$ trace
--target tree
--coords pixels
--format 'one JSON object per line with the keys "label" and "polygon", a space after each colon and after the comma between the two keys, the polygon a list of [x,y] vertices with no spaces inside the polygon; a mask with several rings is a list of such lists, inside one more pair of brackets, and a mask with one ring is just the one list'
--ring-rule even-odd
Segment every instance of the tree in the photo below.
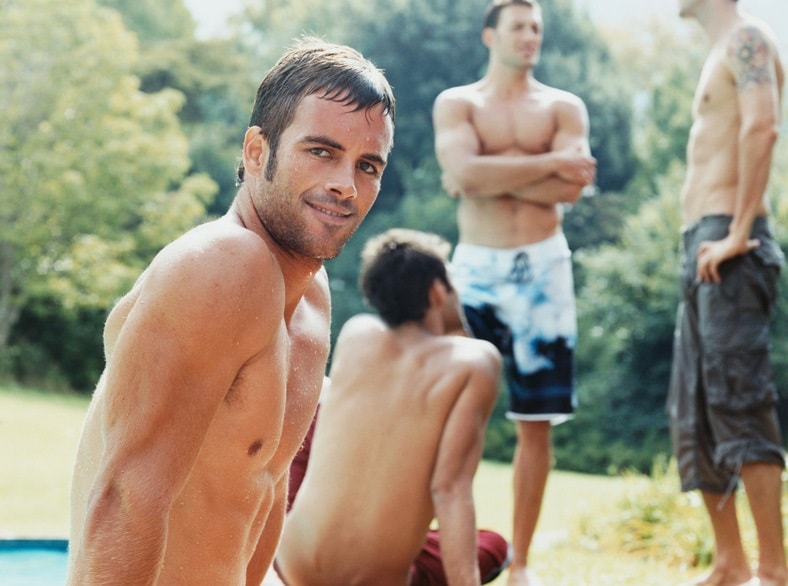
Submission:
{"label": "tree", "polygon": [[3,5],[2,31],[0,35],[0,92],[4,106],[0,113],[0,226],[0,356],[7,359],[7,341],[20,312],[35,299],[52,299],[65,308],[104,308],[133,281],[142,266],[163,244],[204,216],[204,205],[216,188],[206,176],[184,177],[189,168],[188,144],[180,128],[177,113],[184,100],[180,93],[168,89],[150,95],[140,91],[139,80],[133,73],[137,58],[137,43],[115,12],[97,7],[93,0],[73,0],[65,4],[54,0],[6,0]]}
{"label": "tree", "polygon": [[[658,192],[659,179],[675,164],[685,162],[687,140],[691,123],[691,101],[708,46],[707,42],[700,34],[680,35],[668,24],[656,20],[649,23],[637,35],[617,37],[613,45],[617,59],[629,75],[618,81],[629,88],[628,93],[634,97],[633,126],[639,130],[634,136],[634,144],[638,159],[637,171],[629,187],[638,205]],[[666,54],[674,57],[666,60]]]}
{"label": "tree", "polygon": [[[589,472],[615,472],[630,468],[649,473],[655,456],[670,453],[664,405],[669,381],[675,311],[678,301],[677,269],[680,222],[678,196],[683,178],[686,143],[691,123],[691,102],[696,79],[704,57],[705,45],[694,37],[682,37],[660,22],[651,23],[635,37],[618,36],[612,44],[617,62],[630,74],[617,81],[633,99],[634,146],[637,157],[633,175],[626,188],[629,202],[622,202],[622,208],[633,211],[623,224],[623,233],[609,244],[585,249],[577,254],[579,334],[576,365],[580,406],[575,421],[556,429],[556,457],[561,467]],[[677,59],[665,59],[666,54],[682,56]]]}
{"label": "tree", "polygon": [[185,4],[182,0],[97,0],[98,4],[117,11],[121,15],[125,29],[135,32],[141,44],[155,44],[165,41],[192,40],[194,36],[196,24]]}
{"label": "tree", "polygon": [[672,353],[673,328],[678,297],[677,286],[678,246],[680,214],[676,193],[683,171],[678,168],[661,183],[661,195],[646,202],[637,214],[627,218],[619,242],[579,252],[576,261],[585,276],[583,286],[577,290],[579,340],[576,355],[579,408],[575,420],[555,429],[556,458],[562,468],[596,472],[605,471],[616,472],[630,468],[648,472],[657,454],[669,452],[667,425],[664,410]]}
{"label": "tree", "polygon": [[148,94],[174,88],[185,97],[177,116],[189,142],[190,174],[205,173],[219,185],[216,199],[209,203],[209,212],[218,215],[226,211],[236,192],[235,173],[244,131],[248,122],[247,113],[255,92],[256,72],[249,64],[255,63],[239,41],[214,39],[203,41],[194,38],[195,24],[183,0],[98,0],[100,4],[118,11],[127,27],[136,34],[140,42],[140,55],[134,72],[140,79],[140,89]]}

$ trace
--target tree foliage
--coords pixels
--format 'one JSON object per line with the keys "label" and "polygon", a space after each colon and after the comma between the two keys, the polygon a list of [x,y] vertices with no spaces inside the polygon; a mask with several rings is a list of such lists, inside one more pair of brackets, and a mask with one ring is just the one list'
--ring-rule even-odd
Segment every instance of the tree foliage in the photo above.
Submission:
{"label": "tree foliage", "polygon": [[9,334],[22,309],[36,299],[54,299],[63,312],[76,308],[104,308],[130,284],[153,253],[175,235],[201,217],[215,184],[206,176],[185,177],[189,168],[188,145],[176,115],[183,101],[182,94],[169,88],[149,94],[140,91],[139,80],[133,73],[137,57],[137,39],[125,29],[117,13],[97,7],[91,0],[74,0],[66,4],[47,0],[11,0],[4,2],[0,48],[0,90],[4,107],[0,112],[0,195],[0,248],[2,288],[0,292],[0,353],[4,354]]}
{"label": "tree foliage", "polygon": [[[4,106],[0,114],[0,369],[11,366],[19,379],[43,373],[51,384],[90,389],[103,365],[100,334],[105,313],[162,245],[209,214],[223,213],[235,193],[234,171],[257,82],[294,38],[308,33],[355,47],[386,71],[399,102],[395,145],[377,204],[343,253],[327,265],[332,282],[334,332],[353,314],[365,310],[356,286],[360,248],[368,237],[396,225],[433,231],[457,242],[456,201],[443,192],[433,151],[432,104],[439,91],[476,80],[485,72],[487,53],[480,40],[481,15],[487,0],[392,0],[383,4],[359,0],[270,0],[247,3],[229,40],[195,40],[194,23],[180,0],[69,0],[0,0],[0,94]],[[544,0],[545,40],[537,79],[580,95],[590,111],[592,151],[599,163],[597,194],[567,208],[563,226],[576,257],[575,273],[579,315],[577,378],[580,406],[575,419],[555,429],[557,466],[590,472],[651,469],[652,458],[669,450],[664,404],[670,365],[677,294],[678,210],[692,94],[707,47],[705,41],[678,35],[658,23],[634,33],[602,36],[568,0]],[[785,251],[788,241],[788,148],[783,141],[777,154],[771,184],[775,232]],[[507,400],[502,392],[488,432],[486,456],[509,461],[514,445],[514,429],[503,417]],[[788,381],[788,303],[782,295],[775,313],[773,343],[774,372],[781,389]],[[788,276],[783,275],[782,291],[788,290]],[[788,422],[788,406],[780,415]]]}
{"label": "tree foliage", "polygon": [[638,213],[627,219],[619,242],[576,253],[576,263],[582,268],[584,283],[577,293],[579,341],[576,358],[579,406],[575,420],[556,429],[556,457],[563,467],[584,471],[604,469],[614,471],[631,468],[649,472],[654,455],[669,451],[664,405],[672,353],[673,325],[677,303],[678,238],[680,225],[679,211],[675,194],[678,178],[665,179],[661,195],[646,202]]}
{"label": "tree foliage", "polygon": [[119,12],[126,26],[139,38],[140,50],[134,72],[140,79],[140,91],[154,93],[166,90],[176,90],[182,94],[183,102],[178,112],[179,121],[189,143],[190,174],[203,173],[210,176],[218,186],[217,196],[208,206],[209,212],[215,215],[224,213],[235,194],[235,169],[240,153],[240,143],[248,120],[246,111],[254,94],[256,77],[252,73],[251,62],[235,40],[214,39],[202,41],[194,38],[195,24],[182,0],[97,0],[101,4]]}

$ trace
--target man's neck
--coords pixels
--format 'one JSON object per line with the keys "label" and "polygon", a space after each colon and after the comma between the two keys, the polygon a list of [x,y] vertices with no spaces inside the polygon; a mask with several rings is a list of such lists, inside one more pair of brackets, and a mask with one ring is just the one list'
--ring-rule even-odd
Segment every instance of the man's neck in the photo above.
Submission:
{"label": "man's neck", "polygon": [[529,69],[518,70],[513,68],[505,68],[491,64],[484,79],[488,84],[501,94],[522,94],[539,84],[533,76],[533,71]]}
{"label": "man's neck", "polygon": [[259,217],[254,205],[251,193],[248,186],[242,185],[236,196],[227,215],[231,219],[260,237],[279,265],[284,280],[286,295],[286,311],[288,315],[294,310],[304,293],[312,283],[315,275],[322,267],[322,261],[301,256],[283,249],[269,234]]}
{"label": "man's neck", "polygon": [[446,332],[439,315],[433,315],[432,310],[428,310],[423,319],[416,321],[411,321],[401,324],[392,330],[395,335],[401,339],[405,339],[412,340],[443,335]]}
{"label": "man's neck", "polygon": [[717,2],[715,6],[708,6],[700,13],[695,17],[704,29],[712,44],[716,44],[721,40],[725,38],[734,26],[741,18],[737,3],[726,0]]}

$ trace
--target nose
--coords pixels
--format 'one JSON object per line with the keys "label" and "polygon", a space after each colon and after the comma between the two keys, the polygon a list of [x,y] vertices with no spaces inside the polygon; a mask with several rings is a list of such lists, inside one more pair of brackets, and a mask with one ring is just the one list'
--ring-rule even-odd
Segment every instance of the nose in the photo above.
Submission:
{"label": "nose", "polygon": [[337,195],[342,199],[348,199],[357,197],[357,191],[355,181],[355,165],[346,165],[342,164],[334,168],[326,184],[326,189]]}

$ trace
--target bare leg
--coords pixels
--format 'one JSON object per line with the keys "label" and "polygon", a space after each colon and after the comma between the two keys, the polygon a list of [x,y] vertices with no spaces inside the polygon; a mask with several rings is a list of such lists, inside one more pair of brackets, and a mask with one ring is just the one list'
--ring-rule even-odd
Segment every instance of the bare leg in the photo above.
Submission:
{"label": "bare leg", "polygon": [[722,494],[702,492],[704,502],[710,518],[715,539],[715,551],[714,566],[709,573],[695,580],[688,582],[683,586],[740,586],[746,583],[753,577],[742,544],[736,510],[735,494],[731,494],[727,498]]}
{"label": "bare leg", "polygon": [[759,559],[758,576],[761,586],[786,586],[788,582],[788,573],[783,542],[783,531],[781,507],[782,485],[782,467],[767,463],[751,463],[743,466],[741,472],[757,532],[759,548]]}
{"label": "bare leg", "polygon": [[514,506],[513,529],[513,556],[509,571],[509,586],[537,586],[541,583],[526,569],[529,551],[539,516],[547,480],[552,464],[551,435],[551,424],[547,421],[517,421],[517,446],[513,462]]}

